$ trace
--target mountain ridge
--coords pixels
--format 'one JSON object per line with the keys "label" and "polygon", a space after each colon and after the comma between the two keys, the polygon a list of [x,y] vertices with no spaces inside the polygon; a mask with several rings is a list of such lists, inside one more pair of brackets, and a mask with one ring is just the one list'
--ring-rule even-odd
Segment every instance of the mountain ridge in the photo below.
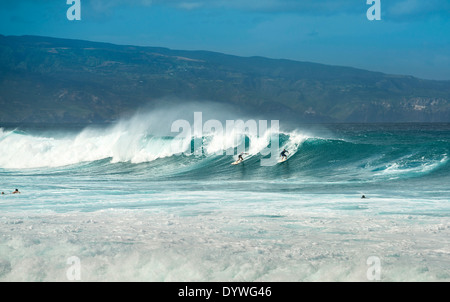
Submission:
{"label": "mountain ridge", "polygon": [[115,121],[125,114],[144,106],[152,106],[165,99],[170,99],[175,103],[190,100],[215,102],[232,106],[242,113],[250,113],[271,118],[308,122],[450,122],[450,81],[425,80],[409,76],[393,75],[350,67],[329,65],[283,59],[272,59],[258,56],[244,57],[200,50],[173,50],[168,48],[125,45],[80,40],[33,36],[0,36],[0,105],[4,108],[0,112],[0,122],[40,122],[63,123],[75,122],[86,123]]}

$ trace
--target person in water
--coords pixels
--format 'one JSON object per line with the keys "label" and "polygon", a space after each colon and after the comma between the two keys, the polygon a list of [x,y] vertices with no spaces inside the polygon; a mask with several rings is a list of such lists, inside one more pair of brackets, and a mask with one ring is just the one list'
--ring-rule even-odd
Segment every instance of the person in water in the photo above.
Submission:
{"label": "person in water", "polygon": [[285,149],[284,148],[280,155],[282,158],[282,160],[286,160],[287,158],[287,157],[286,153],[290,153]]}
{"label": "person in water", "polygon": [[238,160],[236,161],[240,162],[244,160],[243,157],[244,154],[249,154],[247,153],[241,152],[238,156]]}
{"label": "person in water", "polygon": [[11,193],[13,194],[22,193],[17,189],[15,189],[15,191]]}

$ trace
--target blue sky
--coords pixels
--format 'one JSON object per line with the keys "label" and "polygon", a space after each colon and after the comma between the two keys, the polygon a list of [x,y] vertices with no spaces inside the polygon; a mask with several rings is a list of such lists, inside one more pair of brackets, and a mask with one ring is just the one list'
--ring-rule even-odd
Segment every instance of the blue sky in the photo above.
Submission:
{"label": "blue sky", "polygon": [[8,1],[0,0],[0,35],[37,35],[146,46],[158,46],[176,49],[215,51],[242,56],[263,56],[273,58],[282,58],[335,65],[349,66],[388,73],[412,75],[421,78],[450,80],[450,0],[381,0],[381,21],[369,21],[365,14],[370,7],[365,0],[111,0],[81,0],[81,21],[69,21],[65,14],[70,7],[65,0],[22,0]]}

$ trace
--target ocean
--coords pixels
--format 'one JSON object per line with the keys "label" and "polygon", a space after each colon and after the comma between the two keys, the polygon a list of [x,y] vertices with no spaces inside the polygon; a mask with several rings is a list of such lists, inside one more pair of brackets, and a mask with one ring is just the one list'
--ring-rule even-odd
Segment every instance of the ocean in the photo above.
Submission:
{"label": "ocean", "polygon": [[[240,133],[242,139],[232,139],[219,133],[205,133],[201,137],[189,136],[181,139],[156,127],[157,123],[144,123],[132,118],[126,121],[107,125],[50,125],[44,124],[0,125],[0,191],[5,192],[0,197],[0,281],[242,281],[246,282],[263,281],[450,281],[450,124],[300,124],[287,130],[281,127],[277,134],[279,147],[290,151],[287,162],[262,165],[263,149],[276,143],[262,137]],[[247,152],[245,162],[233,166],[236,156],[239,145]],[[201,140],[201,153],[192,149],[196,141]],[[11,194],[17,188],[21,194]]]}

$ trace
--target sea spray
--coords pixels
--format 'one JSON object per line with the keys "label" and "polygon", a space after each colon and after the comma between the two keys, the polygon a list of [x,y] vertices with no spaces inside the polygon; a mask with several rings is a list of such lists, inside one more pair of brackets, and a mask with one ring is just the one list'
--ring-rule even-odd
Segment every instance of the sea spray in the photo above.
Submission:
{"label": "sea spray", "polygon": [[110,158],[111,163],[129,162],[137,164],[167,157],[192,154],[201,156],[220,155],[234,155],[244,152],[249,152],[253,155],[262,154],[261,165],[273,165],[279,153],[279,126],[278,121],[272,121],[270,129],[266,120],[254,121],[226,120],[226,128],[218,129],[219,120],[207,120],[203,126],[201,118],[203,113],[194,113],[198,120],[194,122],[192,130],[188,120],[175,120],[171,126],[171,135],[167,135],[167,130],[161,121],[160,112],[151,112],[146,115],[139,113],[130,118],[106,127],[87,127],[77,133],[32,133],[13,131],[9,133],[1,130],[0,151],[3,155],[0,159],[0,168],[14,169],[67,166],[85,162],[91,162]]}

